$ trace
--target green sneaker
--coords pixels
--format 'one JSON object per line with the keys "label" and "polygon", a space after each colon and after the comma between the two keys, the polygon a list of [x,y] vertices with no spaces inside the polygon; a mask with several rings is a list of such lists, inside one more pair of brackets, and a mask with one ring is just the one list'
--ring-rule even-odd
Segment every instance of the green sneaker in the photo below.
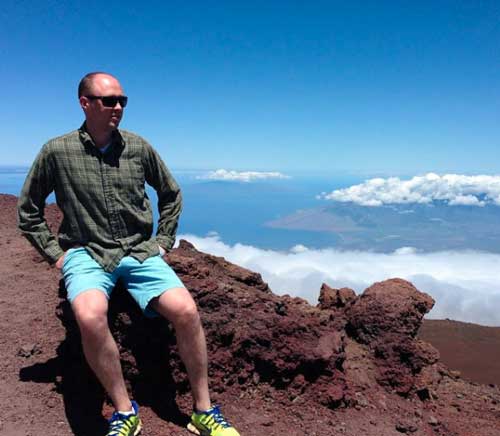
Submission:
{"label": "green sneaker", "polygon": [[220,411],[219,406],[213,406],[212,408],[204,412],[192,412],[191,421],[187,426],[188,430],[197,435],[204,436],[240,436],[238,432],[227,422]]}
{"label": "green sneaker", "polygon": [[135,413],[134,414],[126,415],[121,414],[117,411],[114,412],[112,416],[109,420],[109,428],[108,432],[105,436],[134,436],[138,435],[141,430],[142,426],[141,420],[138,415],[138,406],[136,402],[132,401],[132,406]]}

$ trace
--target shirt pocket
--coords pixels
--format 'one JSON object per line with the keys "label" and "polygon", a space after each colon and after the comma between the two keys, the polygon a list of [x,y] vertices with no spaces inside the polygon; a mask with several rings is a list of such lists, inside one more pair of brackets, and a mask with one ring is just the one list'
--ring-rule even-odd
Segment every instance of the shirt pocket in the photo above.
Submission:
{"label": "shirt pocket", "polygon": [[136,162],[130,162],[127,166],[128,170],[124,175],[123,173],[121,178],[122,190],[122,195],[135,207],[142,210],[145,196],[145,179],[144,168]]}

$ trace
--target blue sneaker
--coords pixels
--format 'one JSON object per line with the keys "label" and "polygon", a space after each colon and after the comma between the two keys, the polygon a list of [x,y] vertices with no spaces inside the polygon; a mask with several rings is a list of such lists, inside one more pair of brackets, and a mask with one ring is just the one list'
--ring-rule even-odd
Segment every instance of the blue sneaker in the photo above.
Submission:
{"label": "blue sneaker", "polygon": [[108,432],[105,436],[134,436],[138,435],[141,430],[142,426],[141,420],[138,415],[138,406],[135,401],[131,401],[133,409],[135,413],[125,415],[115,411],[112,416],[109,420],[109,428]]}

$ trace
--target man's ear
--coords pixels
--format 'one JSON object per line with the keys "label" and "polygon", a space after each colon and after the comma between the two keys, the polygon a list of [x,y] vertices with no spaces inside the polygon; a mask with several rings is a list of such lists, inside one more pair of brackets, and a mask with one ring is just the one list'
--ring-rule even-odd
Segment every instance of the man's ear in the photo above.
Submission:
{"label": "man's ear", "polygon": [[79,99],[80,105],[84,111],[85,111],[89,104],[89,100],[85,96],[81,96]]}

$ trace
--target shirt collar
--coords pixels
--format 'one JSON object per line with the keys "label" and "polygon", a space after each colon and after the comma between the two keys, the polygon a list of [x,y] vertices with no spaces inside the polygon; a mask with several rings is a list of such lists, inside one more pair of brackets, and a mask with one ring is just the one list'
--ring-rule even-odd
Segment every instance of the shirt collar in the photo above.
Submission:
{"label": "shirt collar", "polygon": [[[87,129],[86,122],[84,122],[79,129],[79,134],[80,140],[84,145],[93,149],[97,148],[92,138]],[[115,129],[112,134],[110,145],[117,149],[121,149],[125,146],[125,142],[119,130]]]}

